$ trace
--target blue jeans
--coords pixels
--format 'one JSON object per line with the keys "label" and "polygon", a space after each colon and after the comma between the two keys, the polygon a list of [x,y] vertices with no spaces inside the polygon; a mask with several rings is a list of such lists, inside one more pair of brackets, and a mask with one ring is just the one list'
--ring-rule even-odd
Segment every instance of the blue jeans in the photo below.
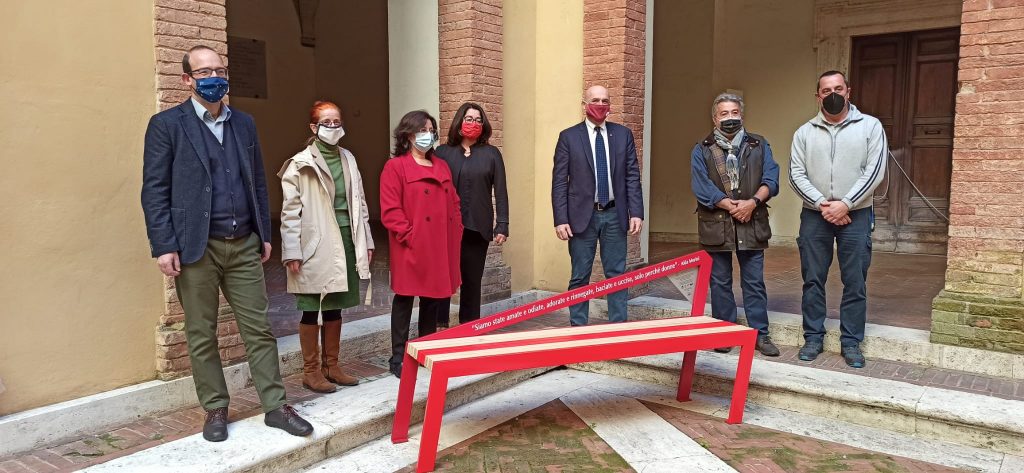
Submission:
{"label": "blue jeans", "polygon": [[[570,290],[589,284],[598,243],[600,241],[601,259],[606,279],[618,276],[625,272],[627,253],[627,240],[625,230],[621,228],[616,210],[611,209],[603,211],[595,211],[586,229],[569,239],[569,249],[572,271],[569,286]],[[609,322],[624,322],[627,318],[627,310],[628,290],[623,290],[607,295]],[[575,326],[587,325],[589,317],[589,301],[570,306],[570,325]]]}
{"label": "blue jeans", "polygon": [[798,243],[803,281],[802,312],[805,341],[821,342],[825,334],[824,322],[827,314],[825,287],[833,256],[833,246],[837,248],[841,277],[844,287],[840,310],[841,346],[857,346],[863,340],[866,321],[866,281],[871,259],[871,208],[855,210],[849,213],[852,222],[844,226],[834,225],[824,220],[820,212],[804,208],[802,212]]}
{"label": "blue jeans", "polygon": [[[741,270],[741,286],[743,294],[743,303],[748,325],[758,331],[759,335],[769,335],[769,325],[767,307],[767,294],[764,279],[764,250],[737,250],[736,254]],[[716,251],[709,253],[713,260],[710,288],[712,311],[712,316],[717,319],[735,323],[737,318],[737,307],[733,291],[733,251]]]}

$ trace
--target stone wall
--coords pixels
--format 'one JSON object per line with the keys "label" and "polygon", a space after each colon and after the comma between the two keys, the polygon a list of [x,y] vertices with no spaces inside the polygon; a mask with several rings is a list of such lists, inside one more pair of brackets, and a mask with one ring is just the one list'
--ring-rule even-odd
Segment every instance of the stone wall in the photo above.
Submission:
{"label": "stone wall", "polygon": [[948,259],[945,288],[933,302],[932,337],[934,342],[1011,352],[1024,353],[1024,289],[1021,270],[1024,263],[1024,140],[1024,113],[1018,103],[1024,88],[1024,6],[1013,0],[968,0],[963,4],[959,77],[960,87],[957,97],[951,189]]}
{"label": "stone wall", "polygon": [[[642,170],[644,115],[646,26],[646,0],[584,0],[584,51],[583,66],[584,88],[599,84],[608,88],[612,104],[610,121],[621,124],[632,130],[636,144],[637,157]],[[643,264],[639,235],[628,237],[627,270],[635,269]],[[593,281],[604,279],[599,255],[595,260]],[[632,296],[646,292],[646,284],[629,289]],[[624,201],[615,205],[627,205]]]}

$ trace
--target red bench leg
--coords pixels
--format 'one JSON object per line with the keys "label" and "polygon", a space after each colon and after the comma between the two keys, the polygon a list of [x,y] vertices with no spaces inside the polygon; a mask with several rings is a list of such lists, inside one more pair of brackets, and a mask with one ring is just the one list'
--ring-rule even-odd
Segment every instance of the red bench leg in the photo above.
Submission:
{"label": "red bench leg", "polygon": [[419,457],[417,465],[417,473],[430,472],[434,470],[439,436],[446,396],[448,377],[443,373],[438,373],[436,369],[432,371],[421,438]]}
{"label": "red bench leg", "polygon": [[742,423],[749,382],[751,367],[755,349],[756,332],[752,332],[746,341],[742,344],[737,367],[734,383],[733,393],[727,423],[732,424],[737,424]]}
{"label": "red bench leg", "polygon": [[697,351],[688,351],[684,353],[677,394],[677,402],[691,401],[690,396],[695,366],[695,362]]}
{"label": "red bench leg", "polygon": [[392,435],[392,443],[402,443],[408,441],[408,433],[415,389],[418,367],[418,362],[407,353],[404,356],[395,413],[393,422]]}

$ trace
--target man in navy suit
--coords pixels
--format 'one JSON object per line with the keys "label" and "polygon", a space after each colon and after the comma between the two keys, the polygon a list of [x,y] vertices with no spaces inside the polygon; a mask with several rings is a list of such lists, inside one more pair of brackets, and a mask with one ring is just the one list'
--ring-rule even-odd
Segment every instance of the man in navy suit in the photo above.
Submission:
{"label": "man in navy suit", "polygon": [[[560,132],[555,151],[552,187],[552,201],[555,231],[559,239],[568,240],[572,271],[569,290],[589,284],[597,246],[600,241],[601,259],[606,279],[625,273],[627,254],[627,234],[636,235],[642,230],[644,211],[640,174],[633,134],[628,127],[606,121],[610,111],[610,98],[607,88],[593,85],[584,94],[583,109],[587,117],[583,122]],[[608,295],[608,317],[611,322],[624,322],[627,318],[627,290]],[[584,302],[570,307],[570,324],[574,326],[587,325],[589,316],[589,302]]]}
{"label": "man in navy suit", "polygon": [[151,252],[163,274],[175,278],[177,294],[185,314],[185,332],[196,390],[200,403],[207,412],[203,435],[209,441],[227,440],[228,391],[223,374],[217,339],[219,294],[221,290],[233,310],[245,346],[250,371],[265,414],[265,423],[294,435],[308,436],[314,429],[286,403],[285,387],[280,376],[278,350],[267,319],[268,302],[262,265],[271,255],[271,233],[267,191],[261,152],[253,119],[249,115],[229,108],[221,101],[228,90],[227,69],[218,53],[206,46],[196,46],[184,55],[182,80],[192,91],[192,97],[180,105],[152,116],[145,137],[142,192],[141,197]]}

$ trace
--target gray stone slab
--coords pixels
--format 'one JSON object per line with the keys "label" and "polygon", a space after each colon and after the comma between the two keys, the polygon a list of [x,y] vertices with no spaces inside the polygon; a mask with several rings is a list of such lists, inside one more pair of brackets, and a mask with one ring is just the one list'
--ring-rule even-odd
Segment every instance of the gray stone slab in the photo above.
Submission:
{"label": "gray stone slab", "polygon": [[620,396],[595,389],[583,388],[567,394],[560,399],[572,410],[637,471],[673,473],[683,471],[706,472],[736,472],[730,466],[633,398]]}
{"label": "gray stone slab", "polygon": [[[533,409],[552,401],[567,393],[603,380],[603,376],[577,371],[556,371],[531,379],[504,391],[490,395],[447,412],[444,416],[438,444],[439,451],[461,442]],[[389,437],[380,438],[336,457],[329,459],[302,470],[306,472],[331,472],[376,473],[391,472],[416,462],[418,458],[422,425],[418,425],[411,429],[408,443],[392,444]]]}

